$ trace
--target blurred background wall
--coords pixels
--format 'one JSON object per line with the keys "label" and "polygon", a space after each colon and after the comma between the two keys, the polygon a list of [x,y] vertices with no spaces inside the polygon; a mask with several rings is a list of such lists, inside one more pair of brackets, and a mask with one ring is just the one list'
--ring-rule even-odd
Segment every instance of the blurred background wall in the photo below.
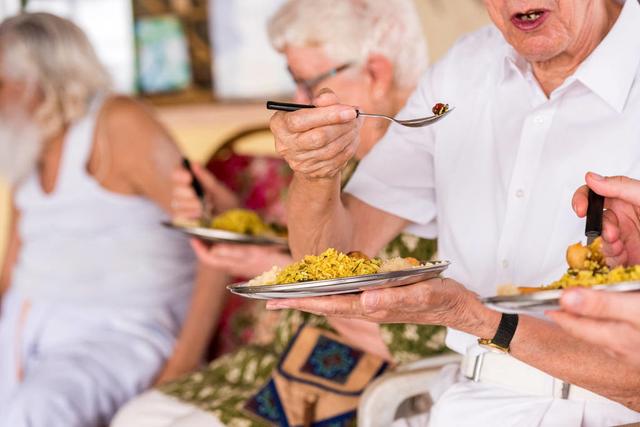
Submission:
{"label": "blurred background wall", "polygon": [[[111,72],[117,91],[136,95],[155,105],[160,118],[172,133],[188,157],[202,162],[225,137],[245,127],[265,124],[270,114],[262,108],[264,98],[292,89],[281,58],[272,51],[266,39],[265,21],[283,0],[134,0],[0,0],[0,20],[15,13],[23,6],[29,11],[48,11],[72,19],[87,32],[100,57]],[[421,16],[432,62],[441,57],[458,37],[489,22],[481,0],[414,0]],[[10,201],[6,185],[0,182],[0,264],[5,250]],[[272,145],[261,140],[255,148],[270,150]]]}

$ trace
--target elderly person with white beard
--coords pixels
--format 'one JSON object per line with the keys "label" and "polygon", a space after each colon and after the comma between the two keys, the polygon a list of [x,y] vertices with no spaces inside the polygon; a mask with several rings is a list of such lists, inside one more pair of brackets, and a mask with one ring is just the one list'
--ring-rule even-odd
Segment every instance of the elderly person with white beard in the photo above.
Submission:
{"label": "elderly person with white beard", "polygon": [[318,108],[274,115],[271,126],[276,136],[276,146],[295,171],[288,202],[290,245],[296,257],[334,247],[342,251],[359,250],[371,255],[408,225],[426,237],[439,237],[439,256],[453,261],[447,277],[404,287],[371,291],[356,295],[269,301],[270,309],[295,308],[318,314],[362,319],[385,323],[405,322],[448,325],[448,346],[466,356],[460,369],[447,369],[432,396],[435,403],[429,415],[429,426],[528,425],[596,426],[640,422],[640,373],[634,367],[622,364],[599,345],[578,340],[547,320],[528,316],[502,315],[482,305],[477,297],[495,294],[497,284],[542,284],[554,280],[565,271],[564,255],[567,246],[584,234],[584,224],[566,207],[587,169],[610,174],[640,175],[640,6],[637,0],[484,0],[494,25],[463,38],[425,74],[420,85],[398,116],[402,118],[425,117],[436,102],[447,102],[457,109],[437,125],[417,130],[393,125],[385,137],[362,162],[344,193],[340,194],[340,169],[359,146],[354,131],[362,124],[353,106],[341,104],[335,95],[326,92],[313,101]]}
{"label": "elderly person with white beard", "polygon": [[141,106],[128,98],[110,95],[108,76],[81,30],[70,22],[48,14],[22,14],[0,23],[0,172],[12,181],[15,204],[9,251],[2,275],[2,308],[0,314],[0,427],[84,427],[106,425],[118,407],[150,385],[171,353],[189,300],[195,260],[187,242],[159,226],[170,207],[170,174],[182,159],[172,140]]}

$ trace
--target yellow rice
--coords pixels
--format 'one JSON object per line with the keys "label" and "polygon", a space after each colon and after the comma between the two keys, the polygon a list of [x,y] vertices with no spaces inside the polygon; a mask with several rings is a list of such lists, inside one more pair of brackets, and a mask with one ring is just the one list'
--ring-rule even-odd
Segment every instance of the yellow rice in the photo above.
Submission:
{"label": "yellow rice", "polygon": [[602,241],[599,237],[590,246],[584,246],[579,243],[570,246],[567,251],[567,261],[570,267],[564,275],[558,280],[539,289],[542,290],[563,289],[573,287],[589,287],[597,285],[614,284],[622,282],[640,280],[640,266],[625,267],[621,266],[611,269],[606,265],[604,257],[602,253]]}
{"label": "yellow rice", "polygon": [[263,235],[271,232],[270,227],[264,223],[258,214],[252,211],[244,209],[231,209],[213,218],[211,224],[211,228],[213,228],[242,234],[257,235]]}
{"label": "yellow rice", "polygon": [[604,267],[597,271],[587,270],[570,270],[566,273],[558,280],[545,287],[540,290],[558,289],[562,289],[579,286],[587,287],[605,284],[613,284],[622,282],[640,280],[640,266],[636,265],[631,267],[618,267],[611,269]]}
{"label": "yellow rice", "polygon": [[378,273],[380,266],[380,261],[375,259],[367,259],[351,257],[332,248],[330,248],[318,256],[309,255],[300,261],[283,268],[278,274],[276,278],[275,284],[282,284],[303,282],[307,281],[324,280]]}

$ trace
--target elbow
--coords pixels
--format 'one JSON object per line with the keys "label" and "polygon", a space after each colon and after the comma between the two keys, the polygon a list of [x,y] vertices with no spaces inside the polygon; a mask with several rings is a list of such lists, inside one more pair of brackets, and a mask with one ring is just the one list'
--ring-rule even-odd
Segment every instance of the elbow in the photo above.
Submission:
{"label": "elbow", "polygon": [[626,385],[623,389],[619,389],[611,393],[603,394],[606,397],[625,406],[633,411],[640,412],[640,384]]}
{"label": "elbow", "polygon": [[640,413],[640,395],[639,397],[640,390],[636,389],[628,394],[630,395],[618,401],[620,403],[632,410]]}

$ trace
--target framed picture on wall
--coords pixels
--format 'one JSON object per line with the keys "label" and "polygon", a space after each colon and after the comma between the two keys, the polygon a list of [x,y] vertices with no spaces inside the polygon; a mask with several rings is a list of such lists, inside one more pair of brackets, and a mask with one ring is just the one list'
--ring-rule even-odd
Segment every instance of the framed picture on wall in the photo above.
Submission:
{"label": "framed picture on wall", "polygon": [[229,99],[261,98],[293,92],[294,86],[286,70],[286,62],[282,56],[273,50],[267,35],[267,21],[286,0],[209,0],[209,18],[210,38],[212,42],[214,90],[216,98]]}
{"label": "framed picture on wall", "polygon": [[141,92],[147,94],[179,91],[188,88],[191,83],[191,68],[188,45],[183,26],[178,18],[172,15],[162,15],[138,18],[135,27],[136,43],[138,55],[138,85]]}

